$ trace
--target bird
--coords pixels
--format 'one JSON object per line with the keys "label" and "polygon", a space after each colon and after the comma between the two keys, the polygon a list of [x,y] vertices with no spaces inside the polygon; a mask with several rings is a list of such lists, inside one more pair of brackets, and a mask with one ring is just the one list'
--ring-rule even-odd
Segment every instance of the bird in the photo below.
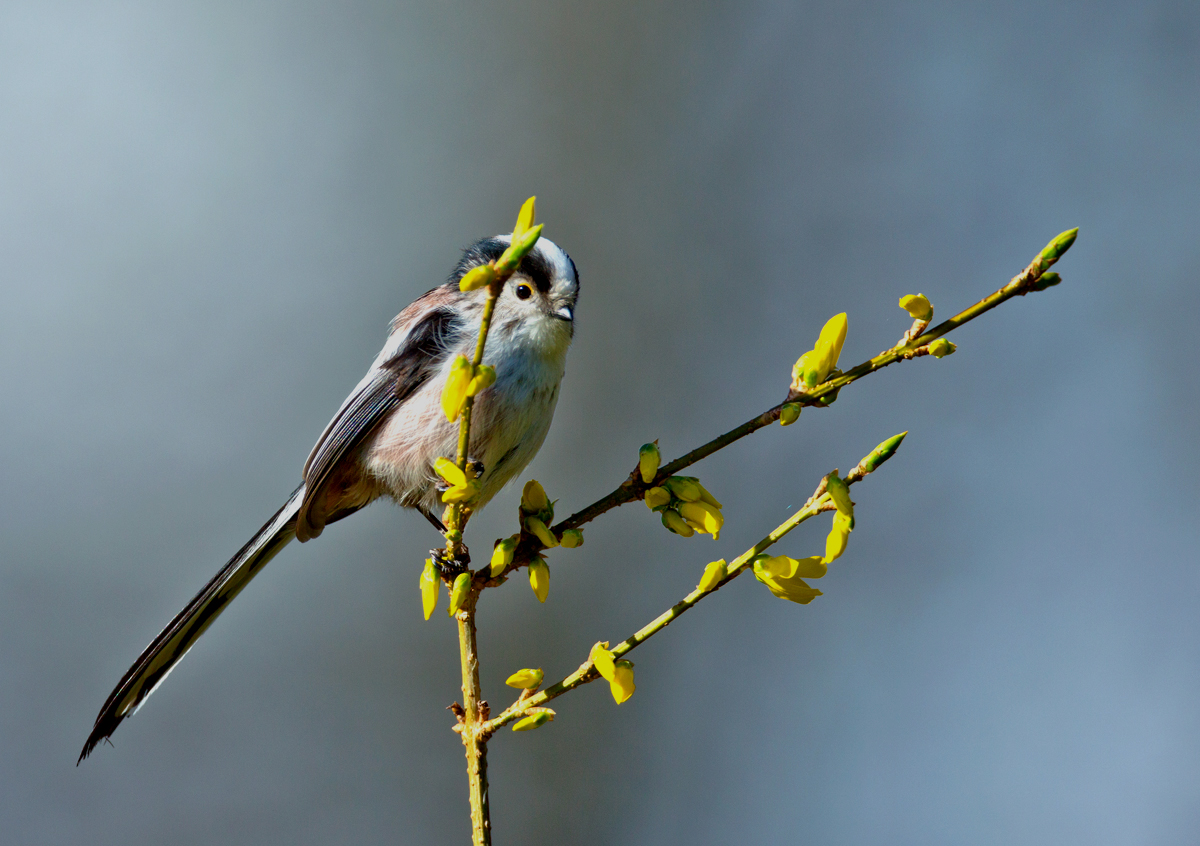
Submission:
{"label": "bird", "polygon": [[[421,513],[439,530],[445,530],[437,515],[445,485],[432,468],[439,457],[456,458],[459,428],[442,410],[441,395],[455,358],[474,354],[488,288],[462,292],[458,282],[470,269],[497,260],[512,241],[509,235],[481,239],[465,249],[447,281],[416,299],[392,320],[386,342],[369,369],[323,430],[303,467],[301,483],[283,505],[147,646],[108,696],[83,747],[77,765],[137,711],[232,600],[284,546],[294,539],[305,542],[319,536],[325,527],[384,497]],[[471,509],[479,510],[534,459],[550,428],[573,334],[580,279],[570,256],[547,238],[540,238],[504,285],[495,304],[483,362],[495,368],[495,382],[475,397],[468,454],[480,487]]]}

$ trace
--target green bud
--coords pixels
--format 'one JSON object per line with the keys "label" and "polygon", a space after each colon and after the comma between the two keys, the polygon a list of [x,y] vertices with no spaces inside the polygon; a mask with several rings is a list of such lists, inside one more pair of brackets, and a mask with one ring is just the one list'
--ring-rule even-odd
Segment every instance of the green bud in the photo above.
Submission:
{"label": "green bud", "polygon": [[665,485],[675,497],[683,501],[690,502],[703,500],[703,492],[695,477],[673,476],[666,480]]}
{"label": "green bud", "polygon": [[1031,290],[1036,291],[1042,291],[1048,288],[1060,284],[1062,280],[1060,275],[1055,272],[1049,271],[1042,274],[1031,286]]}
{"label": "green bud", "polygon": [[576,548],[582,545],[584,541],[582,532],[578,529],[568,529],[563,531],[560,540],[561,545],[566,548]]}
{"label": "green bud", "polygon": [[671,509],[667,509],[662,512],[662,524],[669,530],[684,537],[691,537],[695,534],[695,530],[685,521],[678,511]]}
{"label": "green bud", "polygon": [[459,284],[461,292],[467,292],[488,286],[497,276],[495,268],[490,263],[470,269],[460,280]]}
{"label": "green bud", "polygon": [[554,716],[554,712],[548,709],[539,711],[516,722],[513,726],[512,731],[523,731],[536,729],[553,720]]}
{"label": "green bud", "polygon": [[944,338],[939,338],[928,345],[930,354],[939,359],[955,352],[957,348],[956,345]]}
{"label": "green bud", "polygon": [[543,546],[547,548],[553,548],[558,546],[560,542],[549,529],[542,520],[536,517],[528,517],[525,521],[525,527],[528,532],[536,537]]}
{"label": "green bud", "polygon": [[901,443],[907,435],[907,430],[888,439],[881,443],[864,458],[861,463],[866,472],[872,472],[894,455]]}
{"label": "green bud", "polygon": [[515,271],[524,257],[533,247],[539,238],[545,224],[539,224],[526,231],[520,238],[515,238],[496,263],[497,272],[507,274]]}
{"label": "green bud", "polygon": [[540,685],[545,677],[542,668],[537,669],[522,669],[511,675],[505,682],[506,685],[517,689],[536,690]]}
{"label": "green bud", "polygon": [[490,574],[493,578],[498,576],[512,563],[519,538],[514,535],[496,542],[490,564]]}
{"label": "green bud", "polygon": [[786,403],[781,407],[780,418],[780,425],[787,426],[795,422],[799,417],[801,413],[802,407],[799,403]]}
{"label": "green bud", "polygon": [[1049,265],[1057,261],[1073,245],[1078,233],[1078,227],[1064,232],[1053,239],[1040,253],[1039,259]]}
{"label": "green bud", "polygon": [[453,584],[451,591],[449,613],[452,616],[462,609],[465,602],[468,597],[471,585],[471,573],[461,573],[456,578]]}
{"label": "green bud", "polygon": [[649,484],[654,480],[661,462],[661,456],[656,443],[646,443],[639,449],[639,470],[644,483]]}

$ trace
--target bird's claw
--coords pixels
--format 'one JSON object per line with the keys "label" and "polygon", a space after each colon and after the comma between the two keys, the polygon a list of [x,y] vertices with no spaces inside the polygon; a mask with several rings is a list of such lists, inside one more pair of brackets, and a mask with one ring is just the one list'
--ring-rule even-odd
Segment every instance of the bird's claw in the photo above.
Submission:
{"label": "bird's claw", "polygon": [[466,547],[459,544],[459,553],[451,558],[444,549],[436,549],[430,550],[430,556],[440,574],[444,579],[452,580],[461,573],[470,572],[470,565],[471,561],[469,553]]}

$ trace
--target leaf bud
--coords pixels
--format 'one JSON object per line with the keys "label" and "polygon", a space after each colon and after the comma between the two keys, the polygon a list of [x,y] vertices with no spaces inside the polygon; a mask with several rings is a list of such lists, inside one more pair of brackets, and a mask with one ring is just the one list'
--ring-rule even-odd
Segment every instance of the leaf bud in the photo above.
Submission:
{"label": "leaf bud", "polygon": [[929,353],[938,359],[950,355],[956,351],[956,345],[944,338],[939,338],[929,344]]}
{"label": "leaf bud", "polygon": [[710,591],[720,583],[727,575],[727,563],[723,558],[707,565],[697,586],[697,590],[706,593]]}
{"label": "leaf bud", "polygon": [[424,569],[419,580],[424,617],[427,621],[435,609],[439,598],[439,580],[436,568],[431,558],[427,558]]}
{"label": "leaf bud", "polygon": [[1038,259],[1048,266],[1056,261],[1073,245],[1078,233],[1078,227],[1066,231],[1055,237],[1040,253]]}
{"label": "leaf bud", "polygon": [[905,431],[886,440],[873,449],[863,460],[861,464],[866,472],[872,472],[893,456],[908,432]]}
{"label": "leaf bud", "polygon": [[508,686],[519,689],[534,690],[540,686],[544,677],[543,669],[540,668],[536,669],[522,669],[513,674],[504,682]]}
{"label": "leaf bud", "polygon": [[679,512],[673,509],[667,509],[662,512],[662,524],[669,530],[676,534],[686,537],[690,537],[695,534],[695,530],[687,523],[684,520]]}
{"label": "leaf bud", "polygon": [[550,570],[544,558],[538,556],[528,565],[530,586],[540,602],[544,603],[548,595],[550,574]]}
{"label": "leaf bud", "polygon": [[653,510],[659,507],[667,505],[671,499],[670,491],[663,487],[654,487],[647,490],[644,499],[647,506]]}
{"label": "leaf bud", "polygon": [[613,676],[610,680],[610,687],[614,700],[618,705],[628,700],[635,693],[633,663],[627,660],[622,659],[615,662]]}
{"label": "leaf bud", "polygon": [[566,548],[576,548],[583,545],[584,540],[582,531],[578,529],[568,529],[563,531],[560,537],[560,544]]}
{"label": "leaf bud", "polygon": [[1031,290],[1036,291],[1042,291],[1061,283],[1061,277],[1057,272],[1050,271],[1042,274],[1031,286]]}
{"label": "leaf bud", "polygon": [[460,291],[467,292],[488,286],[498,277],[495,268],[491,263],[474,267],[462,276],[459,282]]}
{"label": "leaf bud", "polygon": [[786,403],[782,405],[780,412],[780,425],[785,426],[791,425],[798,419],[801,413],[802,407],[799,403]]}
{"label": "leaf bud", "polygon": [[642,480],[645,484],[649,484],[654,480],[661,462],[661,456],[657,443],[646,443],[639,450],[639,469]]}
{"label": "leaf bud", "polygon": [[461,610],[469,595],[472,580],[470,573],[461,573],[456,577],[452,587],[450,598],[449,614],[452,616]]}
{"label": "leaf bud", "polygon": [[490,576],[494,578],[502,574],[505,569],[512,563],[519,538],[515,535],[500,540],[496,543],[490,563]]}
{"label": "leaf bud", "polygon": [[514,237],[511,244],[496,262],[496,268],[499,273],[510,274],[515,271],[526,254],[532,250],[544,228],[544,224],[538,224],[528,230],[518,238]]}
{"label": "leaf bud", "polygon": [[535,211],[536,195],[527,199],[523,204],[519,212],[518,217],[512,235],[514,241],[520,239],[533,225],[535,218]]}

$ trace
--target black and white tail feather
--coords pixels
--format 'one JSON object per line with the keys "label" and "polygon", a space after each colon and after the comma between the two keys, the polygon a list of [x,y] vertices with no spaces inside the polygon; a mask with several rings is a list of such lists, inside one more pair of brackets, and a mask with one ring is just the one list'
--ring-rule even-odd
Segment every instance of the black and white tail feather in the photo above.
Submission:
{"label": "black and white tail feather", "polygon": [[[82,750],[79,763],[143,704],[229,603],[289,541],[317,538],[325,528],[382,496],[419,511],[438,526],[435,510],[441,506],[433,462],[457,452],[458,425],[446,420],[439,401],[454,357],[473,353],[478,335],[478,318],[488,291],[460,292],[457,281],[472,267],[497,259],[508,245],[507,235],[478,241],[467,250],[448,281],[417,299],[395,318],[383,350],[317,441],[303,470],[303,482],[285,504],[152,641],[108,697]],[[526,257],[497,300],[484,361],[496,370],[496,381],[476,397],[472,419],[470,455],[484,466],[480,492],[472,505],[477,511],[526,466],[539,449],[550,427],[573,330],[579,278],[567,254],[544,237]]]}

